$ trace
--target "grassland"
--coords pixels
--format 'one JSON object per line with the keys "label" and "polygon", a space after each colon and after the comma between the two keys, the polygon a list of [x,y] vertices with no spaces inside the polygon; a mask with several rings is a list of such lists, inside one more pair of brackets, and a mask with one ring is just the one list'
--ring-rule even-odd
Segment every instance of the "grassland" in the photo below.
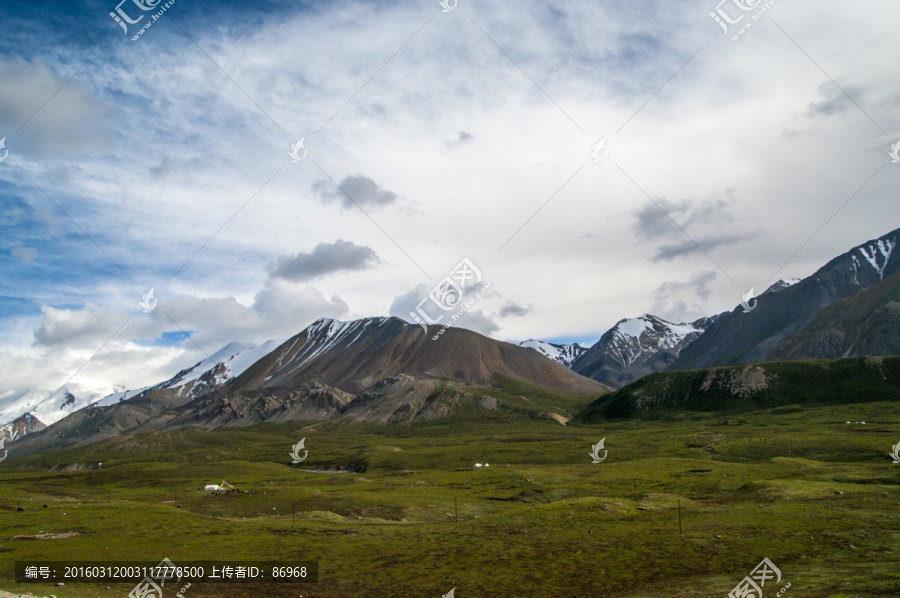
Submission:
{"label": "grassland", "polygon": [[[8,458],[0,467],[0,589],[69,598],[126,596],[129,585],[69,585],[58,587],[13,583],[13,561],[30,559],[133,560],[299,559],[319,561],[319,583],[263,587],[194,584],[185,597],[285,596],[315,598],[442,596],[455,586],[457,597],[723,597],[765,556],[775,563],[791,586],[783,596],[825,598],[900,595],[900,468],[887,454],[900,439],[900,402],[878,402],[839,406],[792,406],[741,414],[679,413],[666,419],[613,421],[563,426],[550,420],[522,418],[479,423],[467,416],[419,425],[379,426],[300,422],[207,432],[189,430],[121,438],[51,454]],[[290,465],[289,447],[304,436],[310,456],[301,465]],[[245,492],[213,495],[198,489],[224,479]],[[592,445],[605,436],[608,459],[594,465],[588,454]],[[15,536],[70,531],[79,535],[49,540],[11,539]],[[101,470],[58,471],[62,466],[93,467],[102,461]],[[315,473],[302,470],[351,470],[355,473]],[[484,457],[490,468],[469,469]]]}

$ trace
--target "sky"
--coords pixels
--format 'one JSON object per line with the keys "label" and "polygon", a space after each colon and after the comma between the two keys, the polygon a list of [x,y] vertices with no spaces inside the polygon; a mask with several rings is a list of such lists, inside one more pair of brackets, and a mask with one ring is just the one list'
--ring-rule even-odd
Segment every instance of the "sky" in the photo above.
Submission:
{"label": "sky", "polygon": [[900,38],[893,31],[900,9],[893,0],[872,0],[863,11],[851,2],[758,0],[640,2],[582,1],[254,2],[86,1],[0,4],[0,11],[0,282],[0,397],[29,388],[105,393],[117,386],[139,388],[168,378],[229,343],[290,338],[321,316],[342,319],[392,315],[405,318],[466,258],[489,288],[458,324],[502,340],[538,339],[590,343],[621,319],[651,313],[680,323],[734,308],[751,287],[759,293],[780,278],[806,277],[841,252],[899,227],[900,166],[888,155],[900,138]]}

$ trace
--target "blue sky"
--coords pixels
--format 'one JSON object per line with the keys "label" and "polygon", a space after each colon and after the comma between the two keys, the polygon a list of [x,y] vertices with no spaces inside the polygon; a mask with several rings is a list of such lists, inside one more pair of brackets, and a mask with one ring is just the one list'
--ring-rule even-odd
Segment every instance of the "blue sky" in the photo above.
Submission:
{"label": "blue sky", "polygon": [[[900,167],[887,154],[900,137],[899,40],[891,29],[900,12],[896,2],[875,1],[866,10],[841,2],[777,2],[736,42],[709,18],[716,2],[460,2],[446,14],[437,2],[176,2],[135,42],[130,38],[153,14],[126,0],[125,14],[145,17],[125,34],[110,16],[117,2],[4,3],[0,8],[0,136],[10,154],[0,164],[0,392],[64,384],[99,394],[117,384],[135,387],[157,382],[232,341],[256,342],[291,336],[319,317],[405,316],[464,256],[476,263],[494,287],[473,309],[470,326],[500,339],[594,340],[619,319],[650,312],[679,322],[733,308],[749,288],[763,289],[776,277],[807,276],[837,253],[898,227]],[[605,137],[610,157],[595,164],[590,148]],[[153,287],[159,307],[145,314],[138,302]],[[288,152],[301,137],[309,156],[294,164]],[[728,14],[752,19],[729,2]]]}

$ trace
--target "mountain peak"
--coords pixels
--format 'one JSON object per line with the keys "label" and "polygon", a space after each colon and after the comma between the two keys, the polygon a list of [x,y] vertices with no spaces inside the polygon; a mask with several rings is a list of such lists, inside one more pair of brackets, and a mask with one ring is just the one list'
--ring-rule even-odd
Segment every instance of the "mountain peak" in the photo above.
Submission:
{"label": "mountain peak", "polygon": [[21,432],[26,433],[31,431],[31,424],[22,417],[35,418],[41,426],[55,422],[78,410],[95,402],[103,395],[99,393],[82,393],[76,388],[71,388],[64,386],[54,391],[37,389],[18,390],[5,393],[0,399],[0,421],[5,425],[23,421]]}
{"label": "mountain peak", "polygon": [[312,323],[306,330],[310,336],[322,334],[330,335],[337,335],[346,330],[355,329],[361,326],[366,327],[371,324],[382,325],[388,321],[393,320],[409,325],[407,322],[395,317],[367,317],[349,321],[343,321],[331,318],[321,318]]}
{"label": "mountain peak", "polygon": [[[534,350],[499,341],[462,328],[449,328],[438,339],[401,319],[380,317],[341,322],[329,319],[318,320],[286,341],[272,341],[234,355],[204,371],[196,366],[138,396],[78,412],[27,440],[25,449],[32,451],[105,438],[122,433],[194,426],[212,427],[297,419],[357,418],[363,421],[410,421],[450,416],[472,406],[490,411],[501,407],[490,388],[515,399],[512,412],[546,414],[538,401],[534,409],[517,406],[523,392],[531,395],[531,388],[562,392],[564,396],[602,393],[608,387],[584,377]],[[242,360],[258,351],[263,355],[246,366]]]}
{"label": "mountain peak", "polygon": [[357,394],[384,378],[401,374],[456,378],[471,383],[491,383],[492,377],[497,374],[518,378],[527,375],[521,369],[524,359],[530,362],[537,359],[526,378],[531,382],[531,376],[539,372],[548,377],[539,383],[546,384],[550,379],[567,380],[564,384],[587,392],[591,383],[572,372],[536,355],[532,358],[519,347],[491,339],[469,330],[451,327],[437,340],[422,331],[420,327],[395,317],[375,317],[343,322],[327,319],[318,320],[301,332],[285,342],[235,380],[228,388],[233,391],[267,388],[293,388],[318,383],[334,387],[346,392]]}
{"label": "mountain peak", "polygon": [[527,339],[529,340],[513,343],[519,346],[534,349],[546,357],[563,365],[569,369],[576,359],[588,350],[579,344],[575,343],[565,344],[557,344],[535,339]]}
{"label": "mountain peak", "polygon": [[0,438],[11,440],[18,439],[28,434],[44,429],[46,425],[30,413],[25,413],[9,423],[0,426]]}
{"label": "mountain peak", "polygon": [[809,323],[816,312],[873,285],[900,271],[900,260],[894,259],[896,243],[900,233],[898,229],[861,244],[832,259],[813,274],[797,282],[779,281],[758,297],[758,303],[753,310],[746,312],[738,307],[723,316],[678,357],[670,369],[695,369],[705,367],[735,365],[764,361],[775,347]]}
{"label": "mountain peak", "polygon": [[638,317],[620,320],[616,325],[605,333],[597,343],[577,358],[571,366],[574,371],[608,385],[618,388],[644,375],[664,369],[677,357],[681,350],[696,338],[715,321],[715,317],[700,319],[693,323],[674,323],[653,314],[645,314]]}

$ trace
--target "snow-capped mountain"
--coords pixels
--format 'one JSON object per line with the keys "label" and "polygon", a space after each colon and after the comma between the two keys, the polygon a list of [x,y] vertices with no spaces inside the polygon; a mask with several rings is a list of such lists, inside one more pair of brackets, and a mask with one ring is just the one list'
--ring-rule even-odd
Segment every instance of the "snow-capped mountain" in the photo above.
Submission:
{"label": "snow-capped mountain", "polygon": [[[311,376],[327,378],[330,371],[336,371],[334,382],[347,381],[347,387],[358,391],[366,386],[355,380],[357,371],[362,367],[361,360],[375,370],[389,372],[398,365],[392,360],[380,364],[381,355],[376,355],[385,339],[411,341],[410,331],[419,330],[416,326],[410,327],[397,318],[377,317],[344,322],[328,318],[317,320],[301,333],[289,340],[271,340],[259,345],[233,342],[191,367],[180,371],[168,380],[151,386],[114,393],[90,403],[98,407],[110,406],[154,390],[174,391],[178,398],[192,399],[215,388],[220,388],[239,377],[255,364],[254,373],[240,384],[242,390],[282,383],[289,385]],[[578,345],[555,345],[538,341],[526,341],[519,345],[534,348],[544,355],[568,367],[572,361],[587,349]],[[427,342],[426,349],[449,347],[451,343],[445,342],[433,345]],[[472,371],[484,370],[484,363],[472,367]],[[499,371],[505,370],[505,364],[494,367]],[[64,415],[51,418],[51,423],[60,419]],[[456,371],[448,371],[448,375],[454,375]]]}
{"label": "snow-capped mountain", "polygon": [[[0,422],[7,426],[26,415],[36,418],[41,427],[55,423],[71,413],[88,406],[108,406],[139,395],[146,391],[157,389],[174,389],[180,396],[193,397],[215,386],[223,384],[236,377],[283,342],[279,340],[271,340],[259,345],[233,342],[195,365],[179,372],[169,380],[152,386],[121,391],[106,395],[96,392],[70,391],[67,386],[55,391],[32,389],[6,392],[0,399]],[[20,435],[31,431],[31,426],[20,426]]]}
{"label": "snow-capped mountain", "polygon": [[556,344],[534,339],[528,339],[528,340],[515,343],[519,346],[531,348],[536,350],[545,356],[569,368],[571,368],[575,360],[589,349],[576,343],[568,344]]}
{"label": "snow-capped mountain", "polygon": [[[15,442],[18,455],[93,442],[138,430],[143,432],[188,427],[207,428],[245,425],[267,421],[326,420],[343,417],[361,421],[381,423],[423,421],[486,410],[551,417],[548,408],[559,417],[568,411],[549,402],[556,393],[537,393],[526,408],[518,404],[520,390],[508,391],[517,406],[507,405],[484,392],[501,380],[510,381],[514,389],[521,385],[566,393],[599,394],[610,388],[575,373],[532,349],[496,340],[462,328],[449,328],[435,341],[438,325],[425,332],[420,327],[393,316],[344,322],[323,318],[284,342],[276,341],[250,349],[234,346],[182,372],[143,397],[131,394],[122,402],[116,394],[109,397],[110,405],[86,408],[44,430]],[[201,385],[214,384],[210,392],[200,394]]]}
{"label": "snow-capped mountain", "polygon": [[[346,322],[329,319],[320,319],[264,357],[226,387],[225,391],[231,393],[273,388],[286,389],[308,388],[318,384],[330,386],[354,395],[365,391],[383,379],[401,374],[459,379],[468,383],[489,384],[495,375],[500,375],[545,385],[550,381],[568,389],[598,390],[602,387],[573,373],[560,364],[552,362],[533,350],[502,342],[468,331],[451,328],[437,342],[431,339],[434,332],[424,333],[421,328],[394,317],[375,317]],[[522,366],[530,363],[526,371]]]}
{"label": "snow-capped mountain", "polygon": [[168,380],[148,387],[126,390],[111,394],[94,403],[97,406],[108,406],[137,396],[148,391],[166,389],[175,391],[178,396],[192,398],[213,388],[224,384],[240,375],[253,364],[283,343],[283,340],[270,340],[258,345],[248,343],[232,342],[212,355],[192,366],[180,371]]}
{"label": "snow-capped mountain", "polygon": [[[194,397],[216,386],[220,386],[237,377],[258,361],[286,341],[275,339],[258,345],[234,342],[230,343],[215,353],[191,367],[181,371],[165,382],[137,391],[129,391],[128,397],[144,391],[156,389],[166,389],[175,390],[179,396]],[[101,405],[116,402],[120,399],[118,394],[105,398]]]}
{"label": "snow-capped mountain", "polygon": [[780,343],[768,353],[767,360],[824,359],[836,359],[862,356],[873,357],[900,355],[900,273],[894,273],[883,280],[816,312],[807,324]]}
{"label": "snow-capped mountain", "polygon": [[[67,387],[63,387],[55,391],[37,389],[17,390],[7,391],[0,396],[0,421],[5,425],[28,414],[38,419],[41,424],[48,425],[62,419],[71,413],[89,405],[101,398],[103,394],[78,392],[77,396]],[[22,433],[27,433],[28,429],[23,429]]]}
{"label": "snow-capped mountain", "polygon": [[4,439],[15,440],[33,432],[39,431],[47,426],[41,422],[35,417],[29,413],[27,413],[6,424],[0,426],[0,439]]}
{"label": "snow-capped mountain", "polygon": [[776,284],[759,296],[756,308],[746,313],[740,306],[725,314],[680,354],[670,369],[686,369],[754,363],[773,359],[769,354],[783,341],[808,324],[816,312],[883,281],[900,270],[900,262],[893,254],[900,231],[897,229],[853,248],[831,260],[811,275],[787,286]]}
{"label": "snow-capped mountain", "polygon": [[392,318],[384,317],[378,318],[367,318],[346,322],[328,318],[319,319],[294,338],[292,343],[282,352],[277,360],[273,365],[279,369],[291,366],[291,370],[297,370],[321,356],[341,345],[348,347],[354,344],[364,335],[369,336],[377,329],[389,322]]}
{"label": "snow-capped mountain", "polygon": [[621,320],[601,337],[599,341],[575,360],[571,367],[574,371],[615,388],[619,388],[642,376],[665,369],[676,359],[682,349],[704,332],[719,316],[703,318],[692,323],[674,323],[650,314],[641,317]]}

